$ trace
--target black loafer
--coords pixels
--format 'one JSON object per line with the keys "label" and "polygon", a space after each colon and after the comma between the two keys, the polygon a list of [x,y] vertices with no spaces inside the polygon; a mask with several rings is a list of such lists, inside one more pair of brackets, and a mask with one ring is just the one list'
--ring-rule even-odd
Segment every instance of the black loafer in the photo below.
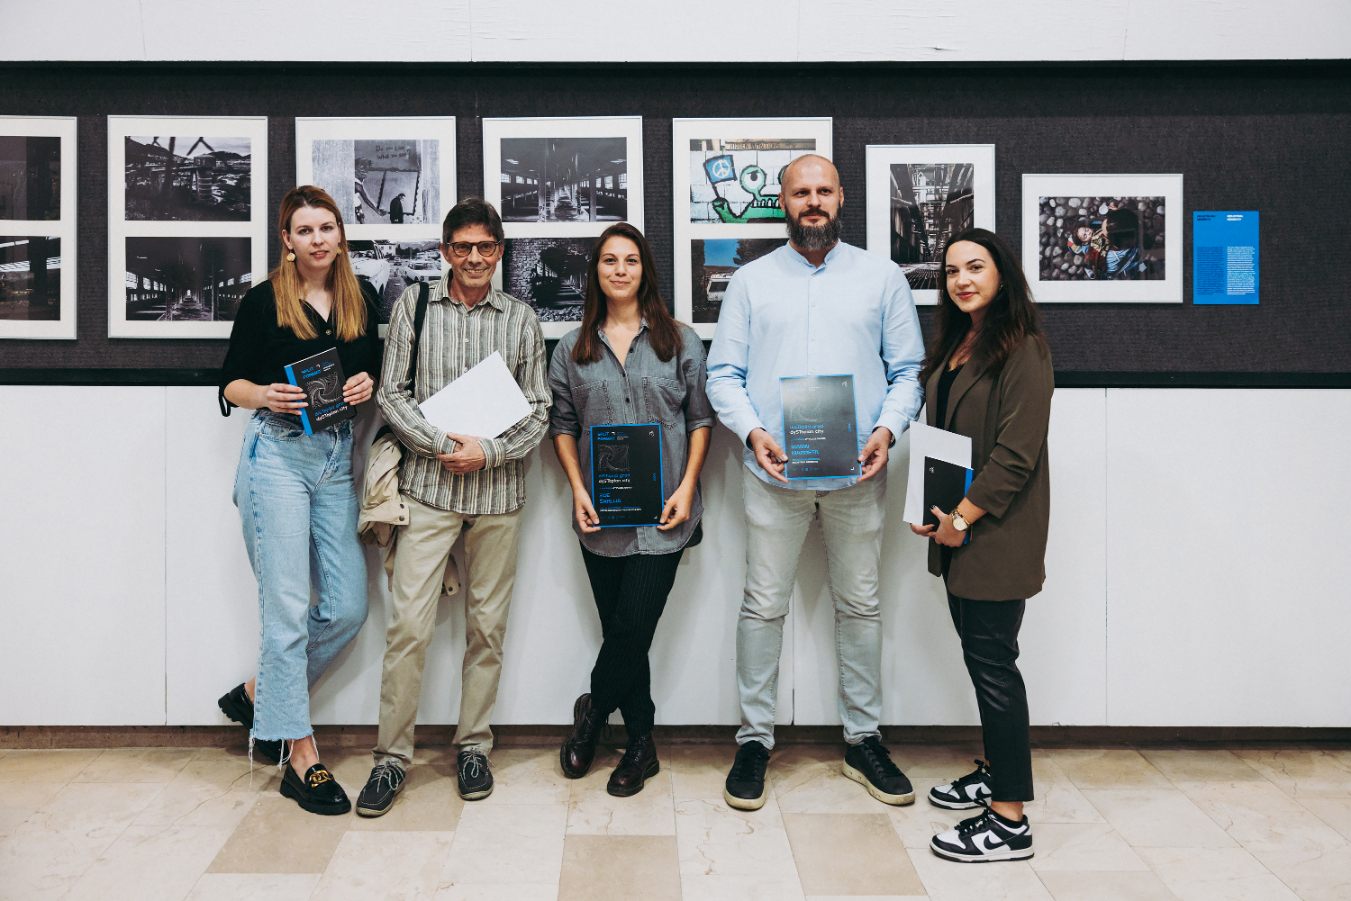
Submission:
{"label": "black loafer", "polygon": [[351,803],[344,791],[321,762],[310,767],[303,780],[296,774],[294,769],[288,765],[280,787],[280,794],[296,801],[303,810],[322,815],[342,815],[351,811]]}
{"label": "black loafer", "polygon": [[488,758],[479,747],[471,747],[459,752],[457,760],[458,780],[458,791],[464,800],[477,800],[487,797],[493,791],[493,779]]}
{"label": "black loafer", "polygon": [[[254,706],[247,693],[244,682],[218,700],[218,706],[229,719],[242,725],[248,730],[252,730],[254,718]],[[279,740],[254,740],[253,752],[256,756],[271,764],[278,764],[281,759],[283,742]]]}

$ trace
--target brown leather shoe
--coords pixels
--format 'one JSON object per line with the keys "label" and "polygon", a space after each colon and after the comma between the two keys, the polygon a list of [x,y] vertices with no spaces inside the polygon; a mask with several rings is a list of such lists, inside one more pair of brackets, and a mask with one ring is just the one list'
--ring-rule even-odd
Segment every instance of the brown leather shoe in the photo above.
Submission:
{"label": "brown leather shoe", "polygon": [[572,731],[562,744],[560,751],[560,762],[563,773],[569,778],[576,779],[585,776],[592,764],[603,726],[603,718],[591,703],[591,695],[587,693],[580,696],[574,704],[574,723]]}
{"label": "brown leather shoe", "polygon": [[607,790],[609,794],[621,797],[631,796],[641,791],[646,779],[659,773],[659,764],[655,742],[650,732],[631,740],[623,757],[608,781]]}

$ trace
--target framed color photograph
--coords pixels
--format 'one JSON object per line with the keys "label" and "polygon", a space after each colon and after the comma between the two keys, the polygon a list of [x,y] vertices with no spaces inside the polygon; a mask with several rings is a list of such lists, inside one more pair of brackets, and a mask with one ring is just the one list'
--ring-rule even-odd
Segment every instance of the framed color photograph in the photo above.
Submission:
{"label": "framed color photograph", "polygon": [[546,338],[560,338],[580,323],[588,260],[595,240],[609,225],[623,220],[643,229],[642,119],[636,116],[613,117],[484,119],[484,195],[501,213],[507,242],[493,283],[533,307],[538,315]]}
{"label": "framed color photograph", "polygon": [[995,230],[995,144],[976,145],[870,145],[866,147],[867,231],[868,250],[890,257],[904,271],[917,304],[935,304],[942,270],[941,252],[949,237],[973,226]]}
{"label": "framed color photograph", "polygon": [[673,119],[674,242],[675,246],[674,305],[676,318],[689,323],[705,340],[713,337],[726,287],[737,268],[787,243],[786,223],[779,202],[782,173],[790,162],[807,153],[832,158],[832,120],[828,117],[811,118]]}
{"label": "framed color photograph", "polygon": [[1183,302],[1182,277],[1183,175],[1025,175],[1022,182],[1023,266],[1036,299],[1041,302]]}
{"label": "framed color photograph", "polygon": [[267,121],[265,117],[108,117],[109,162],[109,338],[228,338],[240,300],[256,281],[266,277],[268,243],[272,231],[267,205]]}
{"label": "framed color photograph", "polygon": [[0,117],[0,339],[76,339],[76,145],[77,121],[75,117],[5,117]]}
{"label": "framed color photograph", "polygon": [[457,199],[456,170],[456,121],[454,117],[417,117],[409,118],[296,118],[297,184],[313,184],[326,190],[340,207],[352,254],[352,264],[359,278],[370,283],[380,297],[381,325],[385,326],[395,301],[410,283],[440,277],[444,266],[439,251],[442,221]]}

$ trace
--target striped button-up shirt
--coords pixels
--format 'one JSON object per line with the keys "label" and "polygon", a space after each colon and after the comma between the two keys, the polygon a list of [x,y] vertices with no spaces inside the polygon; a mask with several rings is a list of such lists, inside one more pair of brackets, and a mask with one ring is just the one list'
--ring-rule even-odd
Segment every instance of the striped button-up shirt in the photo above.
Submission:
{"label": "striped button-up shirt", "polygon": [[[500,514],[516,510],[525,503],[524,459],[545,434],[551,398],[547,377],[544,339],[536,314],[529,306],[494,288],[482,301],[469,308],[449,295],[449,273],[431,287],[428,308],[419,343],[416,379],[409,373],[413,327],[418,291],[416,285],[410,286],[396,302],[388,325],[381,383],[376,396],[383,415],[407,450],[399,472],[400,492],[438,509],[471,515]],[[448,472],[435,455],[452,453],[457,443],[426,420],[417,405],[496,351],[500,353],[531,406],[531,413],[498,437],[480,442],[487,461],[481,470],[462,474]]]}

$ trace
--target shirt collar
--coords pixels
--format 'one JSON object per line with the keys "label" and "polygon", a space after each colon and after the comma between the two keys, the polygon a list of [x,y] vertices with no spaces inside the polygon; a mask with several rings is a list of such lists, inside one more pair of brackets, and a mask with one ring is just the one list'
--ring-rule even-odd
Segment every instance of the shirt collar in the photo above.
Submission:
{"label": "shirt collar", "polygon": [[828,251],[821,267],[816,267],[790,243],[784,245],[794,259],[804,265],[813,269],[824,268],[834,258],[840,253],[842,248],[845,246],[843,241],[837,241],[835,245]]}
{"label": "shirt collar", "polygon": [[[453,279],[452,272],[446,272],[440,279],[439,286],[432,299],[441,299],[463,306],[465,305],[452,297],[449,290]],[[495,287],[490,286],[490,290],[483,300],[478,303],[475,307],[485,303],[500,311],[505,310],[505,305],[500,296],[501,292]]]}

